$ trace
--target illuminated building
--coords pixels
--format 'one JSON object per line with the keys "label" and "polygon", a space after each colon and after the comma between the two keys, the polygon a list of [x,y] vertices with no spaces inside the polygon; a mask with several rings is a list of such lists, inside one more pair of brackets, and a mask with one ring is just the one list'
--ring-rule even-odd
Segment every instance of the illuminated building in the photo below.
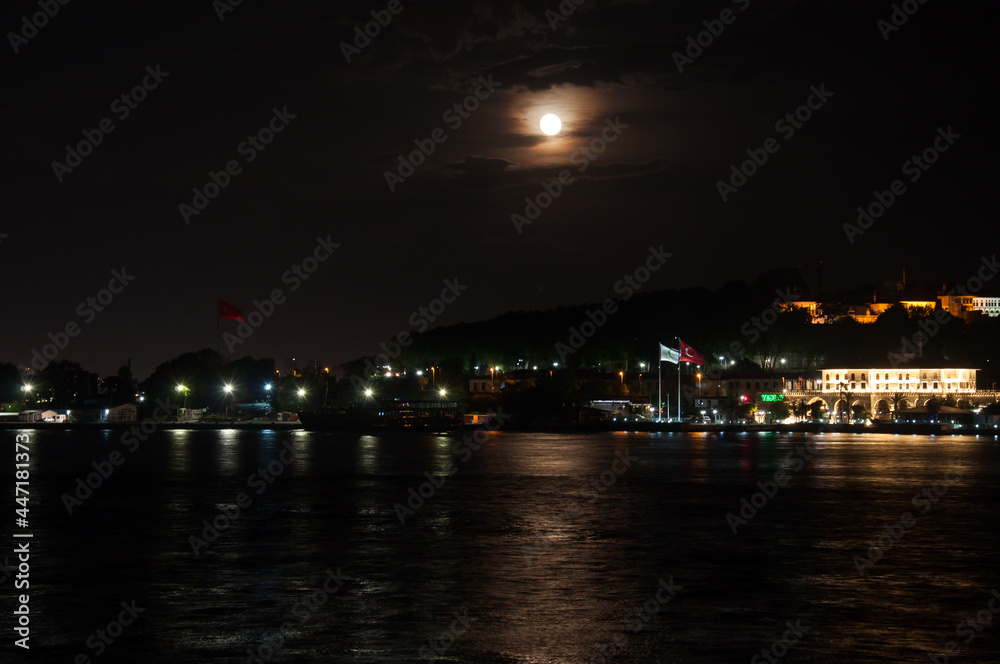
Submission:
{"label": "illuminated building", "polygon": [[997,391],[977,389],[976,380],[977,369],[963,367],[933,366],[925,361],[915,360],[899,367],[838,368],[833,367],[822,370],[818,379],[807,385],[791,382],[786,384],[784,391],[786,400],[802,400],[806,405],[821,401],[823,409],[844,412],[848,406],[860,406],[874,415],[885,417],[896,410],[925,406],[934,399],[941,401],[950,398],[968,403],[970,407],[997,402]]}

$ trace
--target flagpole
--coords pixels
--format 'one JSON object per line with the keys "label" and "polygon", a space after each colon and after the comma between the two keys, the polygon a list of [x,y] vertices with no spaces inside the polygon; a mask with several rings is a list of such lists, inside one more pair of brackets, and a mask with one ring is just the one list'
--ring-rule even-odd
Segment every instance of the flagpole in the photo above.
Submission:
{"label": "flagpole", "polygon": [[[682,421],[681,420],[681,404],[680,381],[680,369],[681,361],[683,355],[678,358],[677,369],[677,401],[678,399],[677,416],[678,422]],[[681,347],[679,337],[675,337],[677,343],[677,347],[679,351]]]}
{"label": "flagpole", "polygon": [[660,360],[658,363],[658,406],[657,421],[662,422],[662,349],[660,355]]}

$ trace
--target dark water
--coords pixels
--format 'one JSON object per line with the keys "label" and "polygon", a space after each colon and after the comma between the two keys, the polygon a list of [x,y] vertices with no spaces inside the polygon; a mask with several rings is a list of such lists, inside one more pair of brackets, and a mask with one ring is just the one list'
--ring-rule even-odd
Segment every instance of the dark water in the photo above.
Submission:
{"label": "dark water", "polygon": [[[989,610],[992,589],[1000,589],[1000,445],[996,438],[832,435],[801,437],[754,435],[728,440],[709,434],[622,434],[558,435],[491,433],[478,450],[451,450],[458,436],[352,436],[309,433],[163,431],[130,453],[115,433],[31,431],[30,652],[12,647],[15,594],[11,577],[2,581],[2,662],[247,662],[249,648],[270,662],[419,662],[547,663],[603,661],[602,650],[616,662],[747,662],[787,634],[769,656],[784,662],[927,662],[951,640],[959,650],[951,662],[1000,662],[1000,617]],[[61,497],[116,449],[125,460],[70,516]],[[393,506],[451,462],[457,470],[402,525]],[[726,517],[783,469],[789,478],[767,501],[735,534]],[[252,502],[195,556],[190,540],[226,508],[233,514],[241,492]],[[3,431],[4,508],[13,523],[13,431]],[[913,516],[883,539],[882,558],[859,573],[856,558],[908,512]],[[143,612],[120,632],[114,622],[131,601]],[[268,485],[247,478],[269,463],[282,473]],[[958,636],[961,622],[978,614],[987,624]],[[938,481],[936,503],[914,495]],[[286,466],[278,460],[286,439],[296,455]],[[117,636],[107,645],[93,635],[99,628]],[[595,480],[603,493],[583,489]]]}

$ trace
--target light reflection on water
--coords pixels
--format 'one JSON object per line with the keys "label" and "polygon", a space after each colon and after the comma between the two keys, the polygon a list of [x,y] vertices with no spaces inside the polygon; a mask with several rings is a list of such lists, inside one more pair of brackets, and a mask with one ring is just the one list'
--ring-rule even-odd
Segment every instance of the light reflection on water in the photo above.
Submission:
{"label": "light reflection on water", "polygon": [[[801,620],[812,629],[782,662],[918,661],[955,639],[955,625],[986,606],[991,588],[1000,586],[1000,445],[994,437],[806,436],[620,433],[579,435],[491,433],[467,461],[452,453],[459,436],[361,435],[235,431],[157,431],[70,516],[60,498],[120,444],[118,434],[33,431],[32,512],[36,544],[46,554],[32,560],[33,651],[54,660],[72,661],[92,632],[116,617],[119,602],[136,597],[148,611],[101,656],[101,661],[246,661],[246,650],[281,632],[285,640],[274,661],[319,662],[421,661],[418,648],[447,629],[456,612],[466,610],[475,621],[444,653],[443,660],[475,662],[587,662],[623,629],[629,640],[614,662],[744,662],[783,634],[785,620]],[[852,560],[907,510],[917,515],[914,526],[861,578]],[[654,595],[659,580],[671,577],[684,588],[637,632],[626,629],[624,618]],[[781,471],[790,477],[735,536],[725,518]],[[189,541],[226,508],[232,514],[242,492],[252,503],[195,556]],[[914,506],[913,495],[940,480],[954,462],[962,462],[962,475],[925,515]],[[292,611],[320,588],[327,570],[340,568],[348,582],[301,621]],[[1000,642],[1000,624],[962,646],[962,661],[988,661]],[[296,458],[260,492],[247,479],[279,458],[286,440],[293,444]],[[395,508],[428,481],[428,471],[439,485],[401,525]],[[626,472],[607,474],[618,453],[638,458]],[[584,489],[596,480],[604,491],[592,502]],[[812,450],[801,464],[793,461],[802,449]]]}

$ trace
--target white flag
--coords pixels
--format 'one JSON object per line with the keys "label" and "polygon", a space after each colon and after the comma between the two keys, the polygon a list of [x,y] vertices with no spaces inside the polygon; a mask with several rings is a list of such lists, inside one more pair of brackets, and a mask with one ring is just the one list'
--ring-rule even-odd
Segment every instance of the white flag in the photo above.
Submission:
{"label": "white flag", "polygon": [[660,347],[660,359],[661,361],[665,360],[678,365],[681,356],[679,350],[666,347],[661,342]]}

